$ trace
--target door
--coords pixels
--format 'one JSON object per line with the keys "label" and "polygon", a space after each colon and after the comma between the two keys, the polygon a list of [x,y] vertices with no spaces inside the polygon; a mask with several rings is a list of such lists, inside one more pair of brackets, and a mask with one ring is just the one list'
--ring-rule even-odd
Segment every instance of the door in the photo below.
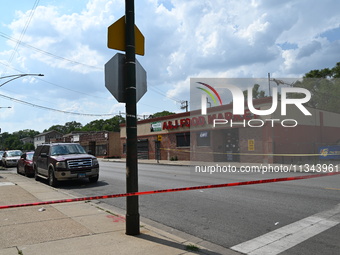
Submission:
{"label": "door", "polygon": [[43,146],[40,152],[38,157],[37,164],[38,173],[44,176],[48,176],[48,172],[49,158],[50,153],[49,148],[50,150],[50,146]]}
{"label": "door", "polygon": [[238,162],[240,161],[240,157],[239,152],[240,154],[239,143],[239,132],[238,128],[234,128],[232,129],[228,129],[226,130],[225,141],[225,150],[226,156],[225,160],[228,162]]}
{"label": "door", "polygon": [[138,159],[149,159],[149,150],[148,139],[140,139],[139,141],[138,139],[137,147]]}
{"label": "door", "polygon": [[96,154],[96,141],[90,141],[89,144],[89,154],[94,155],[92,156],[96,156],[97,152]]}

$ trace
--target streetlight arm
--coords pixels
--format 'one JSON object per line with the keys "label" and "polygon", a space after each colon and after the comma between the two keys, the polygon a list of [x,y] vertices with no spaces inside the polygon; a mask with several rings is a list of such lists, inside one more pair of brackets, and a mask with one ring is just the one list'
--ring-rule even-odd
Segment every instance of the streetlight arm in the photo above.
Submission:
{"label": "streetlight arm", "polygon": [[44,76],[44,74],[17,74],[13,75],[5,76],[0,77],[0,79],[8,78],[12,77],[16,77],[20,78],[18,77],[29,76]]}
{"label": "streetlight arm", "polygon": [[0,79],[13,77],[15,77],[1,84],[0,83],[0,87],[6,84],[6,83],[10,83],[9,82],[22,77],[27,76],[45,76],[42,74],[19,74],[15,75],[12,75],[0,77]]}
{"label": "streetlight arm", "polygon": [[8,83],[13,80],[20,78],[20,76],[13,78],[1,84],[0,87],[6,84],[7,83]]}

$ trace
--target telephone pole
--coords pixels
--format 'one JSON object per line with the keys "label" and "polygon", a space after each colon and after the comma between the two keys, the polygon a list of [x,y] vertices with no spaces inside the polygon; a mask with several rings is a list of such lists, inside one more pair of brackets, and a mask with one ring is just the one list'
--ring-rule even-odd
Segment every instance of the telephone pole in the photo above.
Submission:
{"label": "telephone pole", "polygon": [[179,108],[184,109],[185,109],[187,113],[188,111],[188,101],[181,101],[181,107]]}

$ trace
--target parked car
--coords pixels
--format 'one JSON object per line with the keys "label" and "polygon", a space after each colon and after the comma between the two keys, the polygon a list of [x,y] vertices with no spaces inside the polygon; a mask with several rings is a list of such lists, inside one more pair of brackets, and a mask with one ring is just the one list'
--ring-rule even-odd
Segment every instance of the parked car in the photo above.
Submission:
{"label": "parked car", "polygon": [[12,166],[16,166],[18,161],[19,160],[21,155],[22,155],[22,151],[20,150],[8,150],[7,152],[6,150],[2,157],[2,162],[3,166],[8,167]]}
{"label": "parked car", "polygon": [[25,152],[27,153],[23,153],[20,158],[17,165],[17,173],[19,174],[23,174],[26,176],[32,176],[34,175],[33,162],[33,158],[34,152]]}
{"label": "parked car", "polygon": [[44,144],[37,147],[33,156],[33,164],[35,175],[35,179],[43,178],[48,180],[50,186],[56,186],[59,181],[86,178],[93,183],[98,181],[99,175],[99,164],[97,159],[95,156],[87,154],[83,147],[77,143],[53,143],[49,144]]}
{"label": "parked car", "polygon": [[2,157],[4,153],[4,151],[0,151],[0,166],[2,166]]}

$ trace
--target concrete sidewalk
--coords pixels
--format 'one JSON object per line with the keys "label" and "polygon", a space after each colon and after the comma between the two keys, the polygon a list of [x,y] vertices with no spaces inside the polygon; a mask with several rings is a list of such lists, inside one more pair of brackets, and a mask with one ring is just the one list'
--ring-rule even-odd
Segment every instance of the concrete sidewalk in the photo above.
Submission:
{"label": "concrete sidewalk", "polygon": [[[15,255],[19,254],[28,255],[65,255],[94,254],[98,255],[117,254],[160,254],[164,255],[185,254],[240,254],[218,246],[213,250],[209,250],[204,247],[205,241],[196,238],[194,242],[190,242],[172,234],[146,224],[141,223],[141,234],[137,236],[129,236],[125,234],[125,217],[113,211],[102,207],[94,202],[82,202],[69,203],[40,206],[22,207],[6,209],[0,209],[0,255]],[[13,173],[6,173],[6,171],[0,171],[0,205],[7,205],[73,198],[71,195],[48,186],[41,182]]]}

